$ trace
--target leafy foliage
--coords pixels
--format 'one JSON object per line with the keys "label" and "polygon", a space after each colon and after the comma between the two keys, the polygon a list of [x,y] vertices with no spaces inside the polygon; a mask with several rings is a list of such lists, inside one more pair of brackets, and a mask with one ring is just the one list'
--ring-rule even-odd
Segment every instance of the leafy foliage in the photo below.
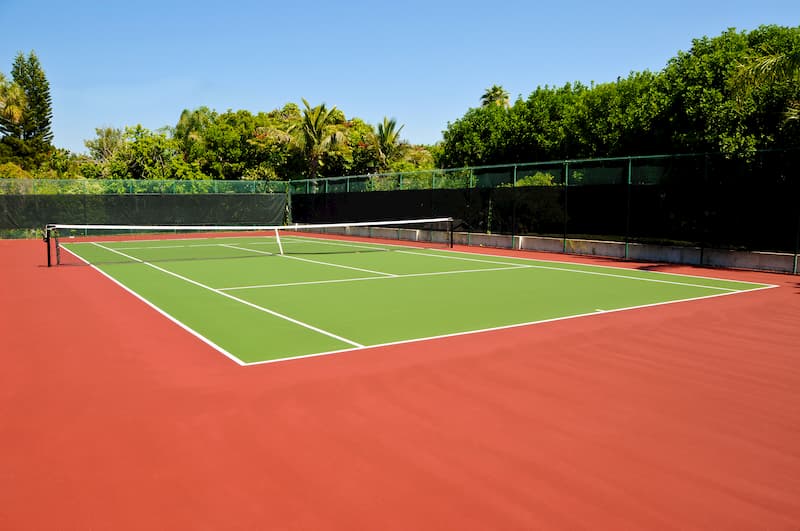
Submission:
{"label": "leafy foliage", "polygon": [[494,105],[504,107],[504,108],[509,106],[509,93],[499,85],[493,85],[482,95],[481,100],[482,107],[485,107]]}
{"label": "leafy foliage", "polygon": [[52,148],[51,144],[53,137],[51,128],[52,108],[49,83],[37,56],[33,51],[26,56],[21,52],[15,57],[11,72],[13,82],[8,82],[4,76],[0,77],[0,131],[3,135],[0,153],[1,160],[10,160],[26,168],[35,167],[46,161]]}
{"label": "leafy foliage", "polygon": [[[253,113],[246,110],[215,111],[206,107],[183,111],[174,127],[153,131],[138,127],[96,129],[96,138],[87,140],[88,158],[52,148],[50,88],[38,58],[33,52],[15,57],[10,76],[0,75],[0,174],[19,174],[15,167],[36,176],[162,179],[285,180],[331,176],[360,175],[566,159],[673,153],[721,152],[728,158],[752,160],[756,151],[800,146],[800,119],[790,119],[800,116],[800,27],[763,26],[747,33],[731,29],[715,37],[694,39],[689,50],[678,52],[660,72],[633,72],[612,82],[539,87],[510,105],[508,94],[500,85],[492,85],[480,97],[481,106],[468,109],[462,117],[447,125],[442,142],[434,146],[412,145],[400,138],[403,127],[393,118],[371,125],[356,117],[348,117],[334,106],[289,103],[273,111]],[[439,182],[438,174],[419,174],[419,182]]]}
{"label": "leafy foliage", "polygon": [[[734,89],[738,95],[751,94],[765,84],[773,88],[782,84],[787,85],[790,89],[800,87],[800,44],[800,35],[794,35],[794,43],[768,43],[759,45],[759,54],[748,58],[746,62],[740,65],[736,76],[733,81]],[[789,97],[784,117],[786,121],[795,120],[800,120],[800,99],[796,99],[796,95]]]}
{"label": "leafy foliage", "polygon": [[6,134],[10,134],[20,130],[23,116],[27,103],[24,90],[18,83],[7,80],[5,76],[0,71],[0,131]]}
{"label": "leafy foliage", "polygon": [[[689,152],[720,152],[731,158],[751,159],[756,150],[797,146],[800,142],[800,127],[782,126],[785,109],[793,117],[800,97],[797,62],[800,51],[800,28],[763,26],[749,33],[731,29],[714,38],[695,39],[690,50],[679,52],[661,72],[633,73],[614,82],[587,86],[577,83],[556,87],[538,87],[526,100],[519,98],[508,111],[485,102],[492,100],[491,88],[483,95],[483,107],[470,109],[462,118],[448,125],[437,161],[442,167],[453,167],[578,158]],[[750,65],[748,90],[740,90],[742,65]]]}

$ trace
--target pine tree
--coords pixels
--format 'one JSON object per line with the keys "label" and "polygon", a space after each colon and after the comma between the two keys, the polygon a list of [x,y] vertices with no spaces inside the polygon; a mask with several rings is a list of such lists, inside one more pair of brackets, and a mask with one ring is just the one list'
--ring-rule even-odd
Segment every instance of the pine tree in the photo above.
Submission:
{"label": "pine tree", "polygon": [[51,146],[53,135],[51,128],[52,114],[52,107],[49,84],[37,56],[32,50],[27,57],[20,51],[13,64],[11,73],[14,80],[22,89],[25,95],[26,103],[21,122],[18,127],[12,128],[9,133],[19,139],[33,144],[34,150],[39,152],[48,150]]}

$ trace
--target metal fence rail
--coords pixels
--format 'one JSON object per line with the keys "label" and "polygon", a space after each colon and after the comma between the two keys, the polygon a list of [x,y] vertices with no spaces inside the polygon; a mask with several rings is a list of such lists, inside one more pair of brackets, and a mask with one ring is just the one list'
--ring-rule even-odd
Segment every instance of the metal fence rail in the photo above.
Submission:
{"label": "metal fence rail", "polygon": [[[0,179],[0,228],[15,229],[25,236],[30,219],[39,219],[67,196],[82,196],[85,205],[95,205],[99,196],[136,196],[285,194],[288,219],[298,222],[344,222],[443,216],[457,218],[463,229],[472,233],[550,237],[566,239],[582,239],[707,248],[794,253],[796,263],[800,242],[800,148],[758,152],[749,160],[730,160],[719,154],[691,154],[569,160],[298,180],[289,181],[149,180],[42,180]],[[140,205],[143,196],[132,211],[134,216],[157,214],[148,200],[146,208]],[[236,215],[235,211],[225,209],[226,215]]]}

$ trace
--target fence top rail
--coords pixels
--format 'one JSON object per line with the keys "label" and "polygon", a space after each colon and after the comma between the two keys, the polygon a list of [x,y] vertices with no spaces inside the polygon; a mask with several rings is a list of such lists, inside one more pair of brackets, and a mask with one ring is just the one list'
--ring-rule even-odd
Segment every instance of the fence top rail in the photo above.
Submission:
{"label": "fence top rail", "polygon": [[[289,182],[291,186],[296,187],[303,186],[307,183],[318,186],[324,186],[325,182],[337,182],[345,180],[374,179],[427,175],[441,176],[453,173],[466,172],[472,173],[489,170],[507,169],[507,170],[554,166],[568,164],[582,164],[637,161],[663,160],[725,156],[721,153],[708,152],[704,153],[686,153],[608,157],[564,159],[544,161],[499,164],[491,165],[467,166],[455,168],[440,168],[399,172],[372,173],[311,179],[294,179]],[[757,154],[783,152],[800,152],[800,148],[786,148],[782,149],[758,150]]]}
{"label": "fence top rail", "polygon": [[66,194],[173,194],[177,195],[194,194],[224,194],[285,193],[289,187],[289,181],[244,181],[222,180],[157,180],[135,179],[22,179],[0,177],[0,194]]}
{"label": "fence top rail", "polygon": [[[202,180],[95,179],[21,179],[0,177],[0,194],[56,194],[60,193],[119,194],[139,194],[248,193],[290,193],[303,187],[325,187],[339,183],[348,183],[356,181],[377,182],[393,179],[411,179],[428,176],[434,179],[453,175],[458,177],[471,176],[494,170],[510,171],[561,166],[593,164],[628,163],[639,161],[650,161],[716,157],[725,156],[720,153],[679,153],[672,154],[613,157],[583,158],[449,168],[440,168],[399,172],[373,173],[344,176],[322,177],[311,179],[297,179],[283,181]],[[777,153],[800,153],[800,148],[786,148],[782,149],[760,150],[756,154]]]}

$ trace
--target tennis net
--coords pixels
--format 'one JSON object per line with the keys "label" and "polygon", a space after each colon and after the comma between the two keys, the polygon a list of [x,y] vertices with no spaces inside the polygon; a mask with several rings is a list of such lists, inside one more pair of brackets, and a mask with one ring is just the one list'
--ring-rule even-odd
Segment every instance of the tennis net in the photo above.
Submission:
{"label": "tennis net", "polygon": [[443,218],[361,222],[252,226],[230,225],[216,226],[194,225],[106,225],[48,224],[44,230],[44,240],[47,250],[47,265],[116,263],[253,258],[275,255],[321,254],[389,251],[400,245],[411,245],[429,247],[453,247],[453,218]]}

